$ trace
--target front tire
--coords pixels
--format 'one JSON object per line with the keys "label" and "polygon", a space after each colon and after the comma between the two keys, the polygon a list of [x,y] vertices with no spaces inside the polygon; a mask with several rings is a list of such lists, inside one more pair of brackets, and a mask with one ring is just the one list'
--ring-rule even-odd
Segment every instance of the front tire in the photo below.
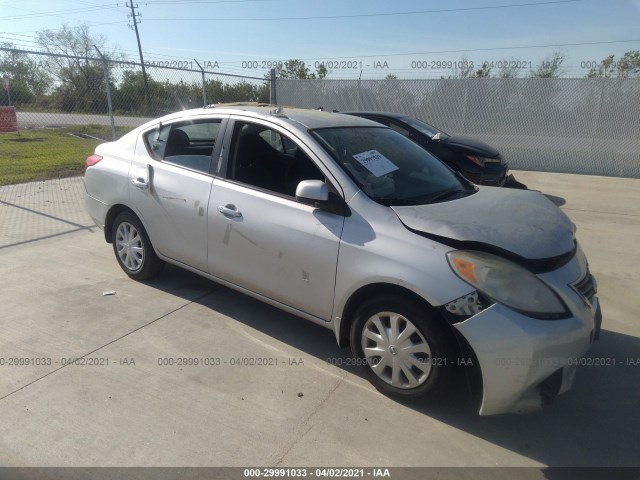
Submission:
{"label": "front tire", "polygon": [[119,265],[130,278],[137,280],[145,280],[150,279],[158,275],[164,267],[165,263],[157,257],[149,238],[139,219],[132,212],[121,212],[115,219],[113,225],[113,236],[112,243],[114,252]]}
{"label": "front tire", "polygon": [[451,346],[443,328],[425,307],[416,302],[395,297],[382,297],[367,301],[357,310],[351,328],[351,343],[353,354],[361,360],[367,376],[373,385],[384,394],[405,400],[430,400],[436,398],[446,385],[451,375]]}
{"label": "front tire", "polygon": [[510,173],[507,177],[505,182],[503,186],[507,188],[526,190],[528,190],[528,187],[524,184],[516,180],[514,176]]}

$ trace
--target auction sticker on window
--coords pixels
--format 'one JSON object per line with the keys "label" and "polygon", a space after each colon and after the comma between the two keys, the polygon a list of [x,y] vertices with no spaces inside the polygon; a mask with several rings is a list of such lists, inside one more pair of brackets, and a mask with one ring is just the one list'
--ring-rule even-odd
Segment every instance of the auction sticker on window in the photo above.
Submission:
{"label": "auction sticker on window", "polygon": [[376,150],[368,151],[353,155],[355,159],[377,177],[380,177],[398,169],[398,167],[386,157]]}

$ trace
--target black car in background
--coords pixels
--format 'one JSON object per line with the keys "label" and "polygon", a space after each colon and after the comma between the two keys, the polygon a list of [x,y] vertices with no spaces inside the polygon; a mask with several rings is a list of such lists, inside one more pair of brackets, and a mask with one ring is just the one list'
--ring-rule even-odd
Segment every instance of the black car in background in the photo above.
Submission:
{"label": "black car in background", "polygon": [[424,122],[402,114],[383,112],[339,112],[346,114],[366,118],[388,126],[412,140],[440,159],[453,169],[460,172],[469,180],[476,184],[526,189],[525,185],[516,181],[513,175],[509,174],[507,163],[496,149],[478,140],[466,137],[449,135]]}

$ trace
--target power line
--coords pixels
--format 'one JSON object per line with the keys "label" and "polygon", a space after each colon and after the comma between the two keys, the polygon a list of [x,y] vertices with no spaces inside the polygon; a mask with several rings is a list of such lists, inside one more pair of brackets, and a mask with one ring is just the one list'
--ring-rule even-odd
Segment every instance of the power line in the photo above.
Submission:
{"label": "power line", "polygon": [[182,1],[178,0],[152,0],[150,1],[144,1],[145,5],[176,5],[199,4],[206,4],[235,3],[242,4],[240,3],[259,2],[271,2],[275,0],[186,0]]}
{"label": "power line", "polygon": [[[608,44],[627,43],[640,42],[640,39],[627,39],[603,41],[563,43],[540,44],[530,45],[518,45],[495,47],[488,47],[448,50],[435,50],[418,52],[396,53],[354,54],[343,56],[330,56],[330,60],[337,59],[370,58],[378,58],[395,57],[417,55],[427,55],[476,52],[485,51],[499,51],[520,49],[543,48],[574,46],[586,46]],[[143,50],[144,54],[156,57],[180,59],[190,58],[190,55],[173,55]],[[10,35],[23,37],[35,41],[37,37],[20,33],[6,32],[0,32],[0,35]],[[318,57],[305,57],[297,59],[305,61],[323,61],[329,57]],[[226,65],[241,64],[244,60],[230,60],[226,61],[220,61],[217,63]],[[125,52],[133,53],[138,51],[133,50],[118,48],[113,49],[114,52]],[[251,57],[251,54],[236,54],[239,56],[244,56]],[[208,53],[216,54],[219,52],[203,52]],[[290,58],[282,58],[283,62]],[[273,61],[278,61],[278,58],[274,58]]]}
{"label": "power line", "polygon": [[[589,42],[563,43],[548,44],[513,46],[477,48],[468,49],[446,50],[439,50],[418,52],[400,53],[371,54],[363,55],[356,54],[345,56],[331,56],[330,59],[351,59],[355,57],[360,58],[374,58],[391,57],[415,55],[425,55],[449,53],[462,53],[482,51],[493,51],[518,49],[541,48],[573,46],[582,46],[608,44],[625,43],[640,42],[640,39],[626,39],[624,40],[601,41]],[[304,58],[299,60],[313,61],[321,57],[315,57],[313,58]]]}
{"label": "power line", "polygon": [[28,19],[44,17],[65,15],[79,13],[84,13],[97,11],[101,10],[114,9],[119,7],[116,3],[111,6],[104,6],[86,7],[74,9],[52,11],[39,13],[17,15],[6,17],[0,17],[0,20],[6,21],[11,20]]}
{"label": "power line", "polygon": [[156,18],[146,19],[149,21],[214,21],[218,22],[223,21],[273,21],[296,20],[319,20],[334,19],[353,18],[376,17],[401,16],[434,13],[464,12],[469,11],[491,10],[509,8],[515,8],[533,6],[541,6],[582,2],[586,0],[552,0],[554,1],[535,2],[516,4],[496,5],[477,7],[468,7],[402,12],[379,13],[365,14],[342,15],[320,16],[296,17],[280,17],[258,18],[254,17],[248,18],[201,18]]}

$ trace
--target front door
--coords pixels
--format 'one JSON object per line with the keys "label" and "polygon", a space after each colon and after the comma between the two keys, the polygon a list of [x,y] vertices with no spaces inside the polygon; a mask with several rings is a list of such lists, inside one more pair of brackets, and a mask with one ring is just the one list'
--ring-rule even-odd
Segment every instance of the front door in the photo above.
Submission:
{"label": "front door", "polygon": [[301,180],[328,180],[311,159],[312,153],[280,128],[265,123],[236,121],[232,133],[225,177],[214,179],[209,205],[209,272],[213,275],[327,321],[331,318],[339,244],[345,217],[298,203],[295,199],[295,188]]}

